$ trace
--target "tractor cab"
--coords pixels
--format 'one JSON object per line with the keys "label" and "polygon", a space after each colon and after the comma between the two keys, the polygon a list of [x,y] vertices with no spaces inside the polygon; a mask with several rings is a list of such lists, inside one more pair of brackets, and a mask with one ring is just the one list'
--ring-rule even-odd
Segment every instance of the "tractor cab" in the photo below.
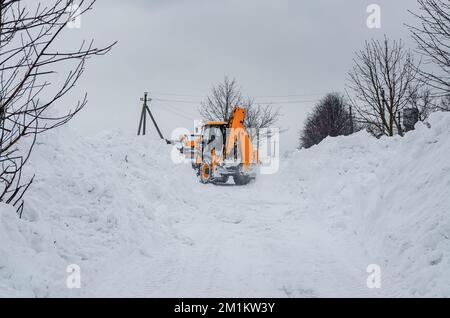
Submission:
{"label": "tractor cab", "polygon": [[217,155],[221,156],[221,151],[225,145],[227,122],[208,122],[203,126],[202,133],[203,138],[202,143],[202,157],[211,160],[212,150],[215,149]]}

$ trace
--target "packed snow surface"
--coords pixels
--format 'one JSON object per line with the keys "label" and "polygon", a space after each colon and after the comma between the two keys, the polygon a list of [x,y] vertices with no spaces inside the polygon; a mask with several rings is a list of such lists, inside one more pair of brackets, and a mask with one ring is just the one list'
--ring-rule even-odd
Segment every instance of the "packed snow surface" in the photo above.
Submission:
{"label": "packed snow surface", "polygon": [[[431,129],[422,123],[404,137],[374,139],[363,131],[348,137],[328,138],[319,145],[307,150],[293,151],[282,156],[280,170],[277,174],[260,176],[256,182],[246,186],[200,184],[193,170],[187,165],[175,165],[170,158],[171,147],[152,137],[139,137],[121,132],[106,133],[89,140],[63,128],[40,139],[27,171],[36,173],[36,178],[27,195],[23,218],[19,220],[11,207],[0,204],[0,296],[51,297],[135,297],[369,297],[392,296],[399,297],[450,296],[450,114],[436,113],[430,119]],[[81,271],[81,288],[67,289],[67,266],[77,264]],[[369,264],[377,264],[381,270],[381,288],[367,288]]]}

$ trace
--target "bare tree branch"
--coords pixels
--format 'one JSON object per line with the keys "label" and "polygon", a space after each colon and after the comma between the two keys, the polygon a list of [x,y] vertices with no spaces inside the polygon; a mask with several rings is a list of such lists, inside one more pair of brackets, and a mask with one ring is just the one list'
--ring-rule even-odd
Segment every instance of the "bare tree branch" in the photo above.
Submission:
{"label": "bare tree branch", "polygon": [[437,66],[438,74],[429,70],[421,69],[420,73],[426,83],[431,87],[439,92],[440,97],[450,94],[450,2],[447,0],[418,0],[420,7],[419,12],[415,13],[410,11],[420,22],[420,26],[408,26],[418,46],[418,50],[425,58],[425,65],[429,65]]}
{"label": "bare tree branch", "polygon": [[[29,158],[35,144],[37,135],[65,124],[87,104],[86,94],[70,111],[60,116],[53,116],[48,112],[52,107],[56,107],[77,83],[84,71],[86,62],[90,57],[107,54],[115,43],[103,48],[96,48],[93,41],[81,43],[77,49],[65,51],[56,48],[57,39],[61,38],[71,20],[92,9],[95,0],[54,0],[49,6],[38,3],[23,5],[23,1],[13,0],[0,0],[0,166],[0,202],[12,203],[23,208],[23,196],[33,180],[22,182],[22,170]],[[65,68],[67,72],[62,78],[57,76],[56,70],[60,71]],[[45,101],[41,101],[41,96],[45,96]]]}

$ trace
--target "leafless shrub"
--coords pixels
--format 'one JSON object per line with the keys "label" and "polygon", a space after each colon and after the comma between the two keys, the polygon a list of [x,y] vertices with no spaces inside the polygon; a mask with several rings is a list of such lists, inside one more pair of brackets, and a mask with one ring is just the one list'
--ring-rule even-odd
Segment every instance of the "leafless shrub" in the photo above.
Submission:
{"label": "leafless shrub", "polygon": [[343,96],[337,93],[328,94],[318,102],[311,114],[307,117],[305,125],[300,136],[300,147],[309,148],[314,145],[318,144],[324,139],[329,136],[334,137],[341,135],[348,135],[352,133],[356,130],[355,124],[351,114],[348,109],[345,100]]}

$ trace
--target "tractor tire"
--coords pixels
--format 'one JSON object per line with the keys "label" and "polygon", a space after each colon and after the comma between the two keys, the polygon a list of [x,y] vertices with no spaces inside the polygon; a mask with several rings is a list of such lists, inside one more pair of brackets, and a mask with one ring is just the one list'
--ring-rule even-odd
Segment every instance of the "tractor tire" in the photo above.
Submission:
{"label": "tractor tire", "polygon": [[250,183],[251,179],[250,177],[246,175],[242,175],[238,174],[233,176],[234,183],[237,185],[248,185],[246,184]]}
{"label": "tractor tire", "polygon": [[204,184],[206,184],[210,182],[211,181],[211,177],[212,169],[210,163],[205,161],[200,166],[199,170],[199,174],[200,182]]}

